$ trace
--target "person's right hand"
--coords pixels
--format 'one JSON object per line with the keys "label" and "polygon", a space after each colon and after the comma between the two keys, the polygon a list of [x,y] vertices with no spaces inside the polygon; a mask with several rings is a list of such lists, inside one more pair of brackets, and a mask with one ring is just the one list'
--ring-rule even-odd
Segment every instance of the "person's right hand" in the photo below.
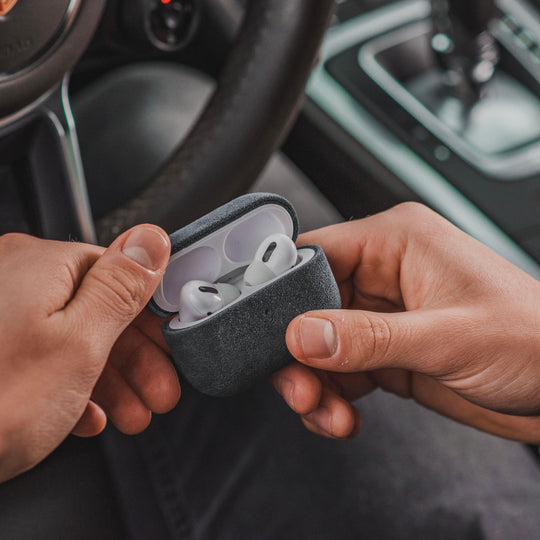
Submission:
{"label": "person's right hand", "polygon": [[287,367],[273,376],[274,386],[294,410],[300,414],[306,426],[316,433],[335,438],[349,438],[359,430],[360,417],[351,402],[379,387],[419,403],[461,422],[504,437],[540,444],[540,283],[422,205],[405,204],[373,217],[338,225],[303,235],[299,244],[318,244],[324,248],[340,288],[344,310],[311,312],[301,316],[290,324],[287,334],[287,346],[298,362]]}

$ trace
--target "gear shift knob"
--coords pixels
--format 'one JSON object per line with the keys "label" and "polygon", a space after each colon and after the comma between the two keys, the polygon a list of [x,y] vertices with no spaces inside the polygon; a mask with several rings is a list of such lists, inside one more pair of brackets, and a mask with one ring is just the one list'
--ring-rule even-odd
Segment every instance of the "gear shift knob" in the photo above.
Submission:
{"label": "gear shift knob", "polygon": [[431,0],[433,25],[432,40],[432,47],[437,57],[439,64],[446,73],[449,85],[454,87],[462,101],[470,105],[474,104],[481,96],[483,89],[493,76],[499,59],[498,48],[494,38],[489,32],[489,24],[496,14],[495,0]]}

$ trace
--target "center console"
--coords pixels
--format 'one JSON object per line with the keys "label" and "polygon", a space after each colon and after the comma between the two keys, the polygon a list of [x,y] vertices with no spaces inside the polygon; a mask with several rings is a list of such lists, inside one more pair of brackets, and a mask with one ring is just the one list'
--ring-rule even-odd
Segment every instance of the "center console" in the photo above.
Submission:
{"label": "center console", "polygon": [[[308,91],[311,101],[400,180],[415,195],[461,227],[536,277],[540,276],[540,15],[535,6],[522,0],[497,0],[489,17],[484,16],[485,29],[472,22],[474,2],[467,4],[460,15],[466,27],[476,30],[473,53],[469,42],[458,43],[456,36],[435,15],[441,1],[407,0],[396,2],[347,0],[339,3],[336,20],[324,44],[321,63],[312,77]],[[447,8],[459,7],[458,0],[444,0]],[[445,51],[450,51],[450,60],[444,58]]]}

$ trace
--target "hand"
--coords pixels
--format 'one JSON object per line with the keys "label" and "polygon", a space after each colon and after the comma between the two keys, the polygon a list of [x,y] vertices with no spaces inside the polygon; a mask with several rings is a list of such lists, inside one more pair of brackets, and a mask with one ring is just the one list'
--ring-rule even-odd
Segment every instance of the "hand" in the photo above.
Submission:
{"label": "hand", "polygon": [[350,403],[378,387],[421,404],[458,421],[500,436],[540,444],[540,283],[423,206],[409,203],[368,219],[334,226],[301,236],[300,244],[319,244],[324,248],[340,288],[345,310],[308,313],[295,319],[287,329],[287,346],[298,362],[273,375],[274,386],[314,433],[336,438],[350,438],[359,431],[360,415]]}
{"label": "hand", "polygon": [[125,433],[138,433],[148,425],[152,412],[165,413],[177,403],[180,393],[178,379],[166,353],[157,318],[146,311],[137,317],[149,300],[162,276],[170,255],[169,238],[160,228],[144,225],[124,234],[107,249],[81,244],[46,241],[18,234],[0,236],[0,332],[2,336],[0,357],[0,483],[32,467],[53,451],[70,432],[83,436],[94,436],[104,429],[107,414],[118,428]]}

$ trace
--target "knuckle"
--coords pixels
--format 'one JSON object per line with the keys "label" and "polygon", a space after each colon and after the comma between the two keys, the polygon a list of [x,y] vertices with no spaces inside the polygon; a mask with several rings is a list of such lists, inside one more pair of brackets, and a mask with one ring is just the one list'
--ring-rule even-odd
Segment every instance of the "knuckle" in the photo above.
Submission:
{"label": "knuckle", "polygon": [[378,366],[382,360],[386,357],[392,341],[392,332],[389,324],[383,318],[360,313],[349,330],[352,353],[356,355],[367,371],[372,367]]}
{"label": "knuckle", "polygon": [[395,206],[392,210],[393,212],[403,217],[410,218],[428,218],[436,214],[435,212],[425,205],[417,202],[405,202]]}
{"label": "knuckle", "polygon": [[432,227],[443,219],[434,211],[423,204],[415,202],[406,202],[400,204],[393,209],[399,220],[409,227],[416,228]]}
{"label": "knuckle", "polygon": [[431,209],[423,204],[415,202],[405,202],[397,206],[393,209],[400,219],[413,226],[418,225],[423,226],[436,224],[442,221],[441,216]]}
{"label": "knuckle", "polygon": [[392,340],[392,335],[391,328],[387,322],[382,318],[370,318],[370,330],[373,350],[372,359],[377,363],[387,356]]}
{"label": "knuckle", "polygon": [[27,246],[33,239],[28,235],[20,233],[7,233],[0,236],[0,250],[4,251],[12,251],[12,250]]}
{"label": "knuckle", "polygon": [[403,224],[404,228],[416,238],[428,237],[426,238],[436,237],[447,232],[449,222],[432,209],[420,203],[414,202],[406,202],[400,204],[392,209],[393,215]]}
{"label": "knuckle", "polygon": [[98,289],[102,290],[102,300],[109,309],[115,313],[131,315],[136,313],[142,308],[145,298],[146,287],[143,279],[138,279],[137,276],[130,272],[116,267],[114,270],[103,270],[94,274],[93,278],[97,283]]}

